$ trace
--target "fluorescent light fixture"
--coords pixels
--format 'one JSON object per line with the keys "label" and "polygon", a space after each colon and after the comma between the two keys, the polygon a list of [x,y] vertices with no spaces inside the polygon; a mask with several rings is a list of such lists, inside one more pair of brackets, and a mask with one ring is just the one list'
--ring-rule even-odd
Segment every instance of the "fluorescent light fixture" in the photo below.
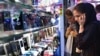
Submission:
{"label": "fluorescent light fixture", "polygon": [[60,1],[58,0],[54,0],[55,3],[58,3]]}
{"label": "fluorescent light fixture", "polygon": [[20,0],[15,0],[15,2],[20,2]]}

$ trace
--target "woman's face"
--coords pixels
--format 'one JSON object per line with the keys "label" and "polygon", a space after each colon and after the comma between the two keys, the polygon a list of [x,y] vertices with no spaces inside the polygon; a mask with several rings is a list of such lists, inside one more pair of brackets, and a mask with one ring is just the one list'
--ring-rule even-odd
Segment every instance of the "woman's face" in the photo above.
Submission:
{"label": "woman's face", "polygon": [[69,24],[72,23],[76,22],[75,21],[73,16],[66,16],[67,19]]}
{"label": "woman's face", "polygon": [[[73,10],[73,14],[75,21],[79,23],[80,21],[80,19],[82,19],[84,13],[81,13],[76,10]],[[84,17],[84,19],[85,19],[85,18]]]}

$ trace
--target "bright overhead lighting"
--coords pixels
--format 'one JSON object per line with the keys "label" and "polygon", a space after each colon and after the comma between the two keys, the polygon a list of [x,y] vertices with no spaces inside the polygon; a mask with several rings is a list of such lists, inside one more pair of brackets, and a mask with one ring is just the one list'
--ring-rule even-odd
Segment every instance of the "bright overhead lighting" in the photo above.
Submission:
{"label": "bright overhead lighting", "polygon": [[15,0],[15,2],[21,2],[19,0]]}

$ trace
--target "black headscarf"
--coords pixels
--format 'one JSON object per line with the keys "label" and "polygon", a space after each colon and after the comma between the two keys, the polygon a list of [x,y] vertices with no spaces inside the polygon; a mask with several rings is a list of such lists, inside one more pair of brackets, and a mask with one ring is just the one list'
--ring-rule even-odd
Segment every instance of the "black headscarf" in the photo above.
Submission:
{"label": "black headscarf", "polygon": [[93,5],[89,3],[81,3],[77,4],[74,8],[74,10],[76,10],[80,12],[81,13],[85,13],[86,17],[86,21],[84,26],[85,26],[94,21],[97,21],[96,17],[96,13]]}

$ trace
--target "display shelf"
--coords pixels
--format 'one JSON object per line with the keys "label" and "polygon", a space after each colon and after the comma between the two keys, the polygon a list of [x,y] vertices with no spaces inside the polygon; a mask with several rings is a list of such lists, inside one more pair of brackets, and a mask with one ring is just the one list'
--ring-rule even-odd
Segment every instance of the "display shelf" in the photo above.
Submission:
{"label": "display shelf", "polygon": [[9,42],[14,40],[15,39],[16,40],[22,37],[24,35],[22,34],[33,32],[35,32],[45,28],[49,27],[51,26],[43,26],[45,27],[40,27],[28,29],[24,31],[25,30],[20,30],[8,31],[0,32],[0,42],[1,44]]}
{"label": "display shelf", "polygon": [[21,2],[17,2],[13,0],[13,1],[6,0],[5,3],[6,3],[12,6],[19,6],[20,9],[24,8],[29,9],[33,9],[33,6],[31,5],[26,4]]}
{"label": "display shelf", "polygon": [[39,52],[34,50],[32,51],[33,50],[29,51],[31,50],[27,51],[22,55],[20,56],[25,56],[29,55],[34,56],[38,56]]}
{"label": "display shelf", "polygon": [[[27,51],[31,52],[34,55],[36,54],[36,56],[37,56],[41,53],[44,55],[45,55],[44,52],[48,50],[48,52],[52,53],[53,56],[53,52],[57,49],[54,46],[51,47],[50,44],[52,44],[53,45],[54,44],[53,41],[54,41],[54,39],[56,36],[58,36],[57,34],[53,34],[53,36],[46,37],[48,38],[48,40],[46,39],[43,40],[43,41],[36,43],[32,45],[32,48]],[[24,54],[28,54],[28,52]],[[35,51],[36,53],[34,53]],[[50,40],[50,41],[47,41]],[[53,48],[52,48],[53,47]],[[32,51],[32,52],[31,51]],[[43,53],[42,52],[43,52]],[[30,54],[29,54],[30,55]]]}

